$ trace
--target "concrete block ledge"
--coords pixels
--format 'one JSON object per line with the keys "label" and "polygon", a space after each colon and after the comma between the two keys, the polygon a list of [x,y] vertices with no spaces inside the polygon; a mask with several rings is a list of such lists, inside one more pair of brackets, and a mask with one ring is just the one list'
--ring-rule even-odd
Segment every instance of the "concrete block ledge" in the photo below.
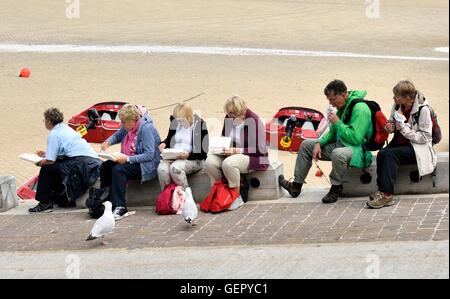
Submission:
{"label": "concrete block ledge", "polygon": [[[408,194],[426,194],[449,193],[449,152],[440,152],[436,154],[438,158],[435,180],[433,187],[433,179],[432,175],[427,175],[423,177],[418,181],[417,167],[416,164],[401,166],[399,172],[395,186],[395,195]],[[342,196],[347,197],[353,197],[366,196],[378,190],[377,189],[376,179],[377,177],[376,170],[376,159],[374,159],[373,163],[368,169],[371,179],[370,183],[362,182],[361,178],[362,170],[358,169],[350,169],[345,178],[346,182],[343,186],[343,191]]]}
{"label": "concrete block ledge", "polygon": [[[283,196],[283,192],[279,186],[277,177],[283,173],[283,164],[280,162],[274,162],[267,171],[259,171],[246,175],[247,180],[250,182],[251,186],[249,192],[249,201],[254,200],[273,200],[281,198]],[[160,192],[160,188],[158,180],[142,183],[135,181],[130,181],[127,190],[126,198],[128,206],[153,206],[156,199]],[[211,182],[208,175],[205,171],[201,171],[189,176],[188,177],[189,184],[193,192],[194,199],[196,202],[200,202],[208,196],[211,190]]]}

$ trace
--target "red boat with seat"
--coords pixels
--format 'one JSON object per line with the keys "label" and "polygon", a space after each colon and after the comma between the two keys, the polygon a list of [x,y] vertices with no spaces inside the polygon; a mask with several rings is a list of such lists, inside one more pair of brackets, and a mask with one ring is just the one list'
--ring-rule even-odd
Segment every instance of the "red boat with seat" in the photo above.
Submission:
{"label": "red boat with seat", "polygon": [[272,120],[266,123],[266,141],[269,146],[275,146],[280,150],[297,152],[300,148],[301,143],[306,139],[316,139],[321,137],[321,136],[327,128],[327,120],[321,112],[313,109],[302,107],[286,107],[279,110],[275,115]]}
{"label": "red boat with seat", "polygon": [[101,143],[120,129],[121,125],[120,119],[118,117],[118,112],[127,102],[112,101],[110,102],[102,102],[94,105],[83,111],[69,120],[68,125],[72,128],[80,133],[88,142],[97,143]]}

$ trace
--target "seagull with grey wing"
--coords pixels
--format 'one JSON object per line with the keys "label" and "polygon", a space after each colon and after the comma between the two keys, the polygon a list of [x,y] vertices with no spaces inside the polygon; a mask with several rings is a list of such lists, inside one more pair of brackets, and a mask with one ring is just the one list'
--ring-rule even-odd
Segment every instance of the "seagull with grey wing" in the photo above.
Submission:
{"label": "seagull with grey wing", "polygon": [[94,225],[89,236],[86,240],[86,241],[90,241],[96,239],[100,237],[102,238],[102,245],[107,245],[108,243],[104,241],[104,238],[106,234],[112,233],[113,230],[115,226],[115,221],[114,217],[112,213],[112,205],[110,201],[106,201],[102,203],[105,207],[103,215],[98,219],[97,220]]}
{"label": "seagull with grey wing", "polygon": [[184,218],[185,221],[189,224],[195,225],[194,224],[194,220],[197,218],[198,214],[198,209],[193,197],[191,188],[187,187],[185,191],[186,193],[186,200],[184,204],[182,214]]}

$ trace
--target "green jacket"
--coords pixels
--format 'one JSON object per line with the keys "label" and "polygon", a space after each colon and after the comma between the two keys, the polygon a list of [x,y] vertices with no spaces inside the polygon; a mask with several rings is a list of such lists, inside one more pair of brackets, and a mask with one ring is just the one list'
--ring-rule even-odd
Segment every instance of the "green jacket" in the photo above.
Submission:
{"label": "green jacket", "polygon": [[[351,118],[348,124],[344,124],[343,121],[348,105],[355,99],[362,99],[367,95],[367,91],[349,91],[347,100],[345,106],[338,110],[337,115],[340,120],[331,126],[328,132],[321,138],[319,142],[322,148],[326,145],[335,142],[339,138],[343,145],[352,149],[352,158],[350,162],[350,167],[362,168],[364,167],[362,145],[371,137],[372,133],[371,111],[367,105],[363,103],[356,104],[353,109]],[[367,166],[370,166],[372,161],[372,155],[370,151],[367,151],[365,157]]]}

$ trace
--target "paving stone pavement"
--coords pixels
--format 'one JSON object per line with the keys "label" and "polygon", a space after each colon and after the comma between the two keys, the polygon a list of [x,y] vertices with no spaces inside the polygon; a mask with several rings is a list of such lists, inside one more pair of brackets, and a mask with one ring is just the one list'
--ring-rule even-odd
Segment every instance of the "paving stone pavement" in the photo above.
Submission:
{"label": "paving stone pavement", "polygon": [[[136,214],[117,222],[114,233],[108,236],[109,248],[185,247],[198,246],[219,246],[277,244],[341,243],[384,241],[414,241],[449,240],[448,208],[449,198],[446,194],[430,196],[402,196],[394,206],[378,210],[366,209],[363,200],[344,199],[330,205],[314,202],[301,203],[301,200],[286,202],[249,202],[238,210],[217,214],[208,214],[200,212],[196,226],[188,226],[180,215],[159,216],[150,208],[137,208]],[[98,241],[84,242],[95,220],[90,219],[86,211],[73,211],[34,215],[16,215],[0,214],[0,251],[82,250],[101,247]]]}

